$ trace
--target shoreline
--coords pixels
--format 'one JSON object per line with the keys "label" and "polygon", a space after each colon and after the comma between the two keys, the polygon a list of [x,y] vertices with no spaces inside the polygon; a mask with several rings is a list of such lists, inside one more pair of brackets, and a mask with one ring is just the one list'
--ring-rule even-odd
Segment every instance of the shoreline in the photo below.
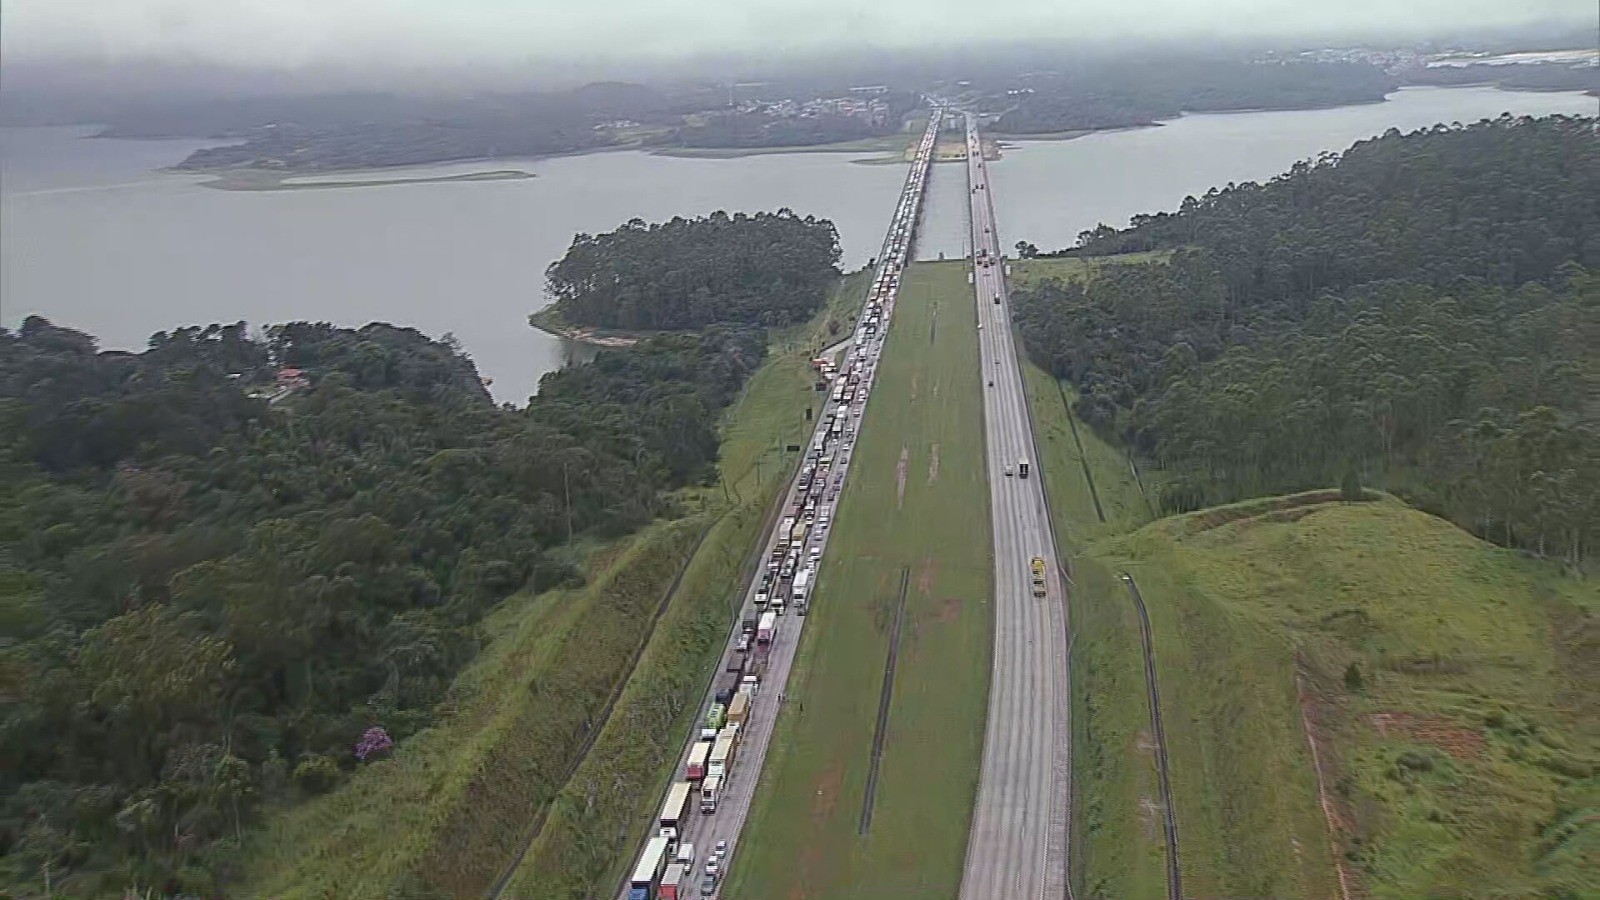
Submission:
{"label": "shoreline", "polygon": [[[255,169],[235,169],[203,173],[213,176],[210,180],[199,182],[199,186],[219,190],[241,192],[259,192],[401,186],[411,184],[440,184],[444,183],[525,180],[536,178],[534,173],[518,169],[504,169],[446,175],[309,181],[298,180],[315,177],[308,173],[281,172]],[[176,174],[200,174],[189,170],[170,169],[166,171]],[[337,171],[329,170],[322,175],[336,175]],[[373,172],[368,169],[345,172]]]}
{"label": "shoreline", "polygon": [[[1441,85],[1405,84],[1377,99],[1321,104],[1181,111],[1178,115],[1141,124],[1035,133],[990,132],[995,141],[1021,142],[1028,141],[1066,141],[1088,136],[1164,127],[1169,123],[1191,116],[1218,116],[1276,112],[1315,111],[1382,104],[1401,91],[1412,88],[1445,89],[1492,86],[1505,91],[1494,82],[1468,85]],[[1568,89],[1552,89],[1548,92],[1562,92]]]}
{"label": "shoreline", "polygon": [[623,349],[632,347],[643,340],[642,336],[611,332],[591,326],[576,326],[565,324],[555,317],[553,306],[528,315],[528,322],[532,327],[558,338],[580,344],[609,349]]}
{"label": "shoreline", "polygon": [[875,158],[881,157],[899,162],[904,161],[905,146],[899,149],[881,142],[870,145],[857,146],[854,141],[837,143],[810,145],[789,145],[773,147],[724,148],[702,147],[660,147],[644,149],[649,155],[673,158],[704,159],[730,159],[769,155],[802,154],[863,154]]}
{"label": "shoreline", "polygon": [[[861,158],[849,160],[853,164],[884,165],[903,162],[903,148],[897,153],[888,136],[829,144],[718,148],[652,147],[638,140],[532,156],[446,158],[388,166],[302,170],[255,169],[248,166],[186,169],[175,166],[160,171],[212,178],[201,185],[226,190],[270,190],[373,186],[389,186],[388,179],[320,184],[276,184],[295,178],[467,164],[530,160],[534,161],[631,150],[669,158],[700,159],[736,159],[754,156],[809,153],[860,154]],[[1067,141],[1091,135],[1158,127],[1186,116],[1322,110],[1384,103],[1396,92],[1412,89],[1446,90],[1489,87],[1512,93],[1573,93],[1585,96],[1600,96],[1600,89],[1520,87],[1508,88],[1496,81],[1468,84],[1405,84],[1375,100],[1243,109],[1187,110],[1175,117],[1134,125],[1034,133],[988,132],[994,142]],[[203,140],[192,136],[174,135],[125,136],[102,130],[81,136],[85,139],[123,140],[152,142]],[[482,176],[488,173],[471,173],[472,177],[438,176],[394,180],[397,184],[452,180],[494,180]],[[517,171],[522,175],[496,174],[494,178],[537,177],[521,170],[495,170],[496,173]],[[274,184],[264,187],[252,182],[266,181],[265,173],[272,173]],[[101,126],[90,124],[58,127],[92,128]]]}

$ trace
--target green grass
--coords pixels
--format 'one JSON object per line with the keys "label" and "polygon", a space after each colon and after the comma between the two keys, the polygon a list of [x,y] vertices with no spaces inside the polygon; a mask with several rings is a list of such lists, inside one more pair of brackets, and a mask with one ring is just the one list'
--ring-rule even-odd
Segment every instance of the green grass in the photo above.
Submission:
{"label": "green grass", "polygon": [[[1096,538],[1126,532],[1153,519],[1153,503],[1158,494],[1160,473],[1142,465],[1137,478],[1126,454],[1084,424],[1075,420],[1070,409],[1078,394],[1071,384],[1059,383],[1046,372],[1024,359],[1021,366],[1026,393],[1033,413],[1035,433],[1059,539],[1068,545],[1062,551],[1083,547]],[[1095,500],[1106,521],[1100,522]]]}
{"label": "green grass", "polygon": [[1108,265],[1122,265],[1164,261],[1172,255],[1171,251],[1162,250],[1097,257],[1058,257],[1008,260],[1012,270],[1008,282],[1013,289],[1030,287],[1037,282],[1050,278],[1071,279]]}
{"label": "green grass", "polygon": [[[392,758],[364,768],[335,792],[273,816],[245,849],[239,895],[271,897],[384,897],[392,885],[419,881],[449,892],[483,888],[515,847],[516,831],[560,785],[560,777],[581,740],[578,722],[604,700],[601,678],[618,678],[639,635],[625,620],[653,607],[694,535],[693,520],[654,525],[611,551],[594,554],[586,588],[516,595],[487,620],[484,633],[496,636],[453,684],[439,724],[409,739]],[[581,665],[579,649],[589,647],[598,622],[608,629],[612,658],[595,657],[592,665]]]}
{"label": "green grass", "polygon": [[[1346,859],[1354,893],[1377,897],[1600,896],[1595,860],[1600,850],[1600,696],[1600,659],[1594,636],[1595,585],[1476,540],[1452,525],[1391,500],[1356,505],[1270,497],[1155,523],[1122,452],[1080,424],[1074,441],[1067,406],[1075,397],[1034,366],[1024,367],[1053,514],[1074,577],[1068,600],[1074,636],[1075,876],[1080,898],[1164,897],[1164,844],[1137,620],[1121,571],[1133,573],[1149,606],[1160,673],[1186,896],[1338,896],[1336,858]],[[1131,254],[1106,260],[1052,259],[1013,261],[1013,284],[1081,276],[1095,266],[1160,256]],[[1338,822],[1332,841],[1320,803],[1302,713],[1311,723]],[[1353,662],[1364,677],[1359,692],[1346,688],[1343,674]],[[1154,499],[1162,473],[1141,468],[1145,491]],[[1084,469],[1095,483],[1106,521],[1099,522]]]}
{"label": "green grass", "polygon": [[534,841],[503,894],[507,898],[605,896],[623,877],[670,781],[742,597],[750,561],[770,509],[793,472],[796,454],[783,453],[783,445],[802,441],[808,427],[802,410],[812,401],[810,349],[826,338],[828,318],[862,299],[867,282],[865,273],[844,278],[825,309],[812,321],[774,335],[775,355],[754,375],[730,411],[723,433],[720,485],[703,493],[705,500],[728,513],[714,525],[685,572],[676,601],[653,634],[638,667],[592,749],[556,799],[547,824]]}
{"label": "green grass", "polygon": [[[1471,896],[1592,896],[1599,888],[1591,862],[1600,837],[1593,784],[1600,738],[1592,626],[1597,586],[1480,541],[1441,520],[1386,499],[1365,504],[1313,503],[1291,510],[1281,501],[1258,501],[1163,521],[1095,545],[1079,580],[1080,606],[1126,607],[1126,593],[1110,574],[1126,570],[1137,579],[1150,609],[1162,686],[1186,893],[1198,896],[1334,896],[1338,888],[1296,686],[1301,678],[1331,796],[1343,825],[1335,837],[1359,889],[1374,897]],[[1089,780],[1103,820],[1087,851],[1094,897],[1160,896],[1159,852],[1130,854],[1128,846],[1160,847],[1129,798],[1149,791],[1148,765],[1128,748],[1135,717],[1101,715],[1099,771]],[[1100,705],[1141,707],[1142,679],[1129,676],[1137,645],[1101,656],[1112,665],[1093,685]],[[1349,689],[1342,675],[1353,662],[1363,676],[1360,690]],[[1127,614],[1104,631],[1137,634]]]}
{"label": "green grass", "polygon": [[[1137,480],[1124,452],[1080,422],[1073,422],[1070,406],[1077,396],[1071,384],[1060,384],[1026,359],[1021,366],[1036,429],[1035,436],[1061,554],[1067,558],[1073,582],[1066,596],[1073,639],[1071,667],[1074,739],[1073,880],[1082,897],[1135,898],[1164,896],[1164,845],[1158,808],[1159,792],[1145,693],[1137,617],[1116,574],[1089,553],[1093,541],[1122,534],[1151,521],[1154,513],[1144,494],[1157,495],[1160,473],[1143,467]],[[1034,260],[1023,265],[1069,263],[1077,266],[1079,260]],[[1100,521],[1095,498],[1106,520]]]}
{"label": "green grass", "polygon": [[[595,771],[627,772],[631,786],[665,776],[672,764],[618,754],[612,735],[627,728],[617,723],[677,702],[688,719],[734,612],[729,598],[739,582],[737,568],[759,538],[763,513],[796,461],[781,449],[805,434],[804,406],[814,402],[805,347],[828,341],[828,320],[862,297],[867,275],[847,277],[815,319],[774,335],[775,352],[749,382],[724,420],[720,482],[681,495],[690,514],[610,545],[589,548],[588,585],[582,589],[517,594],[485,621],[486,647],[454,683],[437,725],[407,741],[391,759],[365,768],[333,794],[278,812],[251,841],[241,859],[240,896],[303,897],[383,897],[395,888],[458,894],[479,892],[527,843],[529,825],[553,799],[558,805],[528,859],[554,868],[525,865],[523,871],[573,884],[599,877],[594,860],[555,852],[565,841],[594,839],[585,829],[608,828],[601,847],[647,813],[653,801],[632,792],[624,805],[597,806],[594,818],[572,816],[558,804]],[[607,660],[619,665],[631,658],[632,646],[605,650],[593,629],[610,628],[608,640],[638,639],[646,618],[613,629],[605,620],[634,602],[653,611],[664,587],[684,563],[694,538],[724,510],[686,570],[678,592],[591,754],[570,782],[561,780],[585,733],[581,721],[597,712],[614,675],[596,676]],[[573,677],[592,679],[591,690],[579,691]],[[669,715],[668,729],[688,727]]]}
{"label": "green grass", "polygon": [[[725,895],[734,898],[955,897],[979,771],[992,646],[991,555],[975,314],[963,263],[913,265],[906,277],[831,541],[777,731]],[[857,835],[889,635],[902,569],[910,572],[904,629],[871,830]]]}

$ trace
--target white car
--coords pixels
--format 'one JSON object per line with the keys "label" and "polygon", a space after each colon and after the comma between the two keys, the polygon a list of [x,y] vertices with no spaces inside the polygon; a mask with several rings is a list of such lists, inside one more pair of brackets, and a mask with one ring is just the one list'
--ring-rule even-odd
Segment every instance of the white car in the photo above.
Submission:
{"label": "white car", "polygon": [[1013,467],[1009,465],[1004,467],[1004,475],[1008,477],[1013,476]]}

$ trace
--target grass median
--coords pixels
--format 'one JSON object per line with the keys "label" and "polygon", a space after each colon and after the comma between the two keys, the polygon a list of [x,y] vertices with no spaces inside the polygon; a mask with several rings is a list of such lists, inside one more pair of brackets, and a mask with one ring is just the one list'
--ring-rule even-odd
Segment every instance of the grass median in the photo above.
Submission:
{"label": "grass median", "polygon": [[[957,893],[981,757],[992,649],[991,548],[975,312],[964,263],[917,263],[906,276],[823,566],[811,614],[787,689],[788,697],[725,894],[731,898],[954,897]],[[862,810],[901,574],[908,573],[903,625],[870,828],[862,835]]]}

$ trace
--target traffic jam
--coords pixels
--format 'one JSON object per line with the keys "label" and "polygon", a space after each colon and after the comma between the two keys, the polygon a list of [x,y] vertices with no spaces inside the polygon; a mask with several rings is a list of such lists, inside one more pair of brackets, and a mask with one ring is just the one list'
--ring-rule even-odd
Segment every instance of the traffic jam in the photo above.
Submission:
{"label": "traffic jam", "polygon": [[[942,111],[935,109],[918,149],[878,260],[875,279],[840,360],[828,355],[812,360],[817,389],[824,397],[817,423],[758,576],[753,580],[737,631],[717,672],[702,716],[622,895],[627,900],[664,900],[716,896],[747,813],[782,698],[781,693],[810,602],[874,376],[917,221]],[[742,787],[738,803],[729,802],[735,786]]]}

